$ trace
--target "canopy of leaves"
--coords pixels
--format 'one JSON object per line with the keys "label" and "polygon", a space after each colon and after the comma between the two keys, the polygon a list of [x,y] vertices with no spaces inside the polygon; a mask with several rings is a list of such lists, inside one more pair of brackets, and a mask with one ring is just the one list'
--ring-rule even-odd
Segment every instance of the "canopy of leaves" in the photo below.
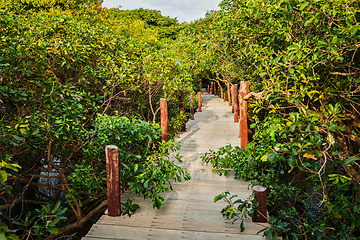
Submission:
{"label": "canopy of leaves", "polygon": [[[101,213],[106,207],[105,145],[118,145],[122,177],[121,181],[122,191],[131,188],[132,193],[153,199],[154,207],[158,208],[164,203],[159,193],[171,190],[170,179],[178,181],[189,179],[189,175],[168,157],[167,152],[176,147],[172,141],[160,143],[159,114],[160,98],[167,98],[170,118],[169,134],[173,137],[177,134],[186,115],[179,113],[179,98],[183,99],[188,107],[188,93],[200,90],[199,75],[193,71],[192,60],[196,55],[191,38],[182,37],[180,41],[175,41],[182,26],[174,19],[161,16],[160,12],[142,9],[130,11],[101,8],[100,1],[0,1],[0,128],[1,190],[0,197],[1,220],[11,229],[18,229],[16,234],[21,238],[36,239],[49,238],[69,234],[75,229],[82,228],[86,222]],[[60,210],[62,214],[43,219],[47,212]],[[41,206],[49,202],[49,206],[41,210]],[[49,220],[54,224],[46,225]],[[26,209],[19,211],[13,209]]]}

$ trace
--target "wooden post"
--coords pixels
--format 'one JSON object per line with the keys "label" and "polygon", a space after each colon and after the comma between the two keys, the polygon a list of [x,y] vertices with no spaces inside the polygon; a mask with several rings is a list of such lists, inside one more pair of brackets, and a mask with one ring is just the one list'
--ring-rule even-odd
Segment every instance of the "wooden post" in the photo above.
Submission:
{"label": "wooden post", "polygon": [[224,90],[223,95],[224,103],[226,100],[226,94]]}
{"label": "wooden post", "polygon": [[235,84],[234,87],[234,123],[237,123],[238,121],[238,113],[239,111],[238,106],[239,102],[238,93],[238,84]]}
{"label": "wooden post", "polygon": [[193,93],[191,90],[190,97],[190,106],[191,120],[194,120],[194,106],[193,97]]}
{"label": "wooden post", "polygon": [[255,212],[252,218],[252,221],[255,222],[266,223],[267,221],[267,191],[266,193],[267,188],[263,186],[259,185],[257,185],[252,188],[253,192],[255,195],[255,199],[258,203],[259,204],[257,208],[256,207]]}
{"label": "wooden post", "polygon": [[160,101],[161,120],[161,128],[165,128],[161,131],[162,135],[161,140],[164,140],[166,143],[168,140],[168,115],[167,104],[167,100],[163,98],[161,98]]}
{"label": "wooden post", "polygon": [[223,99],[223,88],[221,86],[221,99]]}
{"label": "wooden post", "polygon": [[207,92],[210,93],[210,87],[211,86],[207,85]]}
{"label": "wooden post", "polygon": [[121,216],[120,193],[119,166],[119,162],[118,149],[115,145],[110,145],[105,147],[106,159],[107,182],[108,211],[108,215],[111,216]]}
{"label": "wooden post", "polygon": [[229,106],[231,106],[231,102],[230,87],[230,82],[227,82],[227,86],[228,98],[228,102]]}
{"label": "wooden post", "polygon": [[202,112],[202,108],[201,110],[202,105],[201,92],[198,92],[198,112]]}
{"label": "wooden post", "polygon": [[232,106],[232,113],[234,113],[234,105],[235,101],[234,92],[234,84],[231,88],[231,92]]}
{"label": "wooden post", "polygon": [[239,106],[240,112],[239,131],[239,137],[241,140],[241,148],[246,148],[246,147],[248,143],[248,137],[247,118],[247,101],[245,101],[244,97],[246,96],[249,90],[249,82],[243,81],[241,81],[239,95]]}
{"label": "wooden post", "polygon": [[[183,96],[180,96],[179,100],[179,104],[180,114],[182,116],[184,116],[185,111],[183,99]],[[186,119],[182,120],[182,127],[181,132],[186,132],[186,124],[185,120]]]}

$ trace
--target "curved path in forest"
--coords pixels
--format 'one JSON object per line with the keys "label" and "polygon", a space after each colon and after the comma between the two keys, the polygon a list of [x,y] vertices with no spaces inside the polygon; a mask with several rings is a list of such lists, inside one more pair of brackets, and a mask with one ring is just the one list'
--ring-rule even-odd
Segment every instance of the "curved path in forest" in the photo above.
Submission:
{"label": "curved path in forest", "polygon": [[[233,223],[222,218],[221,211],[227,204],[222,201],[214,203],[214,197],[224,191],[228,191],[232,194],[236,194],[242,198],[247,198],[251,193],[247,182],[229,177],[221,177],[212,172],[212,166],[206,166],[200,159],[209,149],[217,149],[228,144],[239,145],[238,131],[239,125],[235,122],[229,104],[216,96],[204,93],[202,112],[195,113],[195,120],[191,120],[186,124],[187,132],[181,134],[175,139],[181,143],[180,155],[183,156],[183,163],[179,165],[190,172],[192,180],[172,183],[174,191],[164,193],[165,205],[158,210],[152,208],[152,201],[131,195],[130,198],[140,205],[140,209],[130,217],[110,217],[104,214],[83,239],[85,240],[114,239],[152,239],[156,240],[165,239],[177,240],[182,239],[204,239],[209,240],[216,239],[248,239],[252,240],[265,238],[255,234],[265,227],[245,220],[245,231],[240,234],[239,222]],[[129,196],[122,196],[123,200]]]}

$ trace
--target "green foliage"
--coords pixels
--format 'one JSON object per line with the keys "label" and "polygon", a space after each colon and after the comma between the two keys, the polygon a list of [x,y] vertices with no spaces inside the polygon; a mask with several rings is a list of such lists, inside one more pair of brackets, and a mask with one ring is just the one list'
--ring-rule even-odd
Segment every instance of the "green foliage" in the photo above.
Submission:
{"label": "green foliage", "polygon": [[24,220],[21,219],[20,222],[12,222],[17,225],[19,229],[23,229],[25,232],[25,236],[35,236],[35,239],[44,239],[44,236],[46,236],[46,233],[54,234],[56,235],[59,230],[56,225],[62,220],[66,219],[66,217],[62,216],[66,211],[68,209],[60,207],[60,202],[57,202],[54,207],[47,205],[43,205],[41,209],[35,209],[35,212],[33,213],[29,211],[27,213]]}
{"label": "green foliage", "polygon": [[130,217],[135,213],[140,206],[137,204],[132,204],[133,200],[127,199],[128,200],[124,203],[121,203],[124,207],[125,208],[122,213],[122,215],[128,215]]}
{"label": "green foliage", "polygon": [[[359,159],[360,150],[359,77],[359,12],[360,6],[358,2],[346,1],[261,1],[225,0],[220,3],[221,10],[210,14],[207,20],[211,25],[209,30],[201,35],[204,42],[212,47],[208,51],[212,65],[211,70],[217,79],[238,83],[238,79],[250,81],[251,91],[258,92],[264,91],[261,100],[248,100],[248,111],[252,142],[245,149],[225,147],[207,154],[203,159],[208,163],[212,163],[216,172],[226,174],[229,168],[234,168],[235,176],[268,187],[269,191],[268,197],[271,227],[263,233],[269,238],[281,236],[285,239],[357,239],[360,235],[355,226],[360,222],[359,216],[352,209],[358,205],[360,176]],[[349,206],[346,211],[341,210],[343,205]]]}
{"label": "green foliage", "polygon": [[233,195],[229,198],[230,193],[229,192],[225,192],[223,193],[218,195],[214,198],[214,202],[216,202],[220,200],[222,200],[228,203],[228,204],[221,212],[224,218],[228,220],[233,220],[232,224],[234,224],[236,221],[241,220],[240,226],[240,230],[242,233],[245,229],[244,224],[244,220],[250,220],[249,216],[253,215],[254,213],[254,209],[257,205],[257,204],[253,199],[252,201],[253,196],[251,196],[247,199],[246,200],[238,199],[234,200],[237,196],[238,195]]}
{"label": "green foliage", "polygon": [[2,222],[0,222],[0,239],[3,240],[19,240],[19,237],[16,235],[12,233],[11,232],[6,224]]}
{"label": "green foliage", "polygon": [[[87,191],[91,193],[95,192],[99,189],[104,190],[106,185],[104,154],[104,146],[110,145],[114,145],[118,147],[120,166],[120,182],[122,190],[131,187],[131,192],[138,195],[142,194],[145,198],[151,198],[153,201],[153,206],[159,208],[165,200],[157,194],[171,190],[171,186],[169,180],[181,181],[182,177],[186,180],[190,179],[190,175],[181,168],[176,166],[167,153],[168,150],[175,150],[179,148],[172,140],[166,142],[156,142],[161,136],[159,125],[135,119],[129,119],[125,117],[101,115],[98,115],[94,131],[94,135],[87,146],[83,148],[84,154],[83,162],[77,166],[73,174],[68,177],[77,191]],[[175,158],[181,162],[180,155]]]}
{"label": "green foliage", "polygon": [[[173,163],[181,156],[170,159],[167,152],[177,147],[173,141],[164,144],[159,141],[160,129],[156,122],[160,121],[159,98],[166,98],[170,107],[169,114],[175,123],[170,126],[172,137],[179,131],[180,121],[186,118],[187,114],[179,112],[179,94],[188,95],[190,91],[199,90],[200,73],[192,70],[192,60],[198,55],[191,38],[183,36],[180,41],[173,41],[180,36],[180,31],[185,25],[178,24],[177,20],[162,16],[158,11],[140,9],[128,11],[116,9],[102,9],[99,1],[0,1],[0,8],[0,159],[6,159],[1,163],[0,178],[8,184],[1,184],[1,205],[4,210],[1,217],[9,224],[14,218],[26,220],[26,214],[13,209],[38,209],[41,202],[48,201],[54,203],[60,201],[68,208],[67,215],[77,218],[77,224],[84,224],[83,219],[89,219],[103,211],[106,193],[104,153],[105,145],[116,144],[120,149],[122,191],[129,188],[134,193],[153,200],[154,207],[160,208],[163,200],[159,193],[171,190],[170,179],[178,181],[189,179],[189,175]],[[40,220],[38,229],[43,233],[44,237],[57,235],[56,231],[47,231],[39,226],[46,224]],[[35,230],[29,225],[19,230],[20,234]],[[69,230],[66,226],[59,228],[58,234],[67,234]],[[127,213],[131,214],[137,209],[130,204]],[[22,166],[18,172],[14,171],[18,166]],[[185,106],[190,101],[185,97]]]}

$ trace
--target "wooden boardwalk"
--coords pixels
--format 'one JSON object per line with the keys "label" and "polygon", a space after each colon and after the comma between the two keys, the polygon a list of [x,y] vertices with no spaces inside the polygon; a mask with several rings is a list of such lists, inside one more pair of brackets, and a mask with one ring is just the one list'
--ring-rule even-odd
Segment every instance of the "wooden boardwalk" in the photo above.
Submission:
{"label": "wooden boardwalk", "polygon": [[[245,231],[240,234],[239,222],[233,223],[222,218],[221,211],[227,204],[223,202],[214,203],[214,197],[224,191],[228,191],[232,194],[236,194],[242,198],[246,198],[252,193],[248,188],[248,183],[241,180],[237,180],[232,177],[221,177],[212,172],[212,167],[204,164],[201,160],[201,156],[210,149],[217,149],[228,144],[239,145],[238,132],[238,124],[233,122],[233,115],[227,103],[213,95],[203,94],[203,112],[196,112],[195,119],[187,122],[187,132],[180,134],[176,140],[181,143],[180,155],[183,156],[183,164],[178,164],[189,171],[191,175],[191,180],[184,182],[173,182],[174,192],[164,193],[165,203],[159,210],[153,209],[151,200],[145,200],[134,195],[129,196],[136,203],[140,205],[140,209],[131,217],[110,217],[104,214],[83,239],[85,240],[114,239],[169,239],[173,240],[184,239],[247,239],[251,240],[264,239],[261,235],[256,235],[265,225],[259,225],[245,220]],[[128,197],[125,193],[122,200]]]}

